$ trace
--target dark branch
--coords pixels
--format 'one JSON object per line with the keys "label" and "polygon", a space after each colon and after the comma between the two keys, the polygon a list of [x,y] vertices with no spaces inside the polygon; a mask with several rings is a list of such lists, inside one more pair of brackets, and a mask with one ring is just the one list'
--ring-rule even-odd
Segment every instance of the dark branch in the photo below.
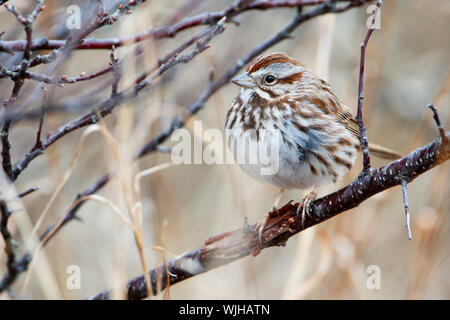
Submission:
{"label": "dark branch", "polygon": [[7,271],[0,281],[0,292],[8,288],[15,280],[20,273],[26,270],[31,259],[30,255],[26,253],[19,258],[17,258],[17,245],[13,239],[12,235],[8,229],[8,222],[10,217],[12,213],[8,209],[6,201],[4,199],[0,199],[0,233],[5,243],[4,250],[6,254],[7,260],[6,264],[7,266]]}

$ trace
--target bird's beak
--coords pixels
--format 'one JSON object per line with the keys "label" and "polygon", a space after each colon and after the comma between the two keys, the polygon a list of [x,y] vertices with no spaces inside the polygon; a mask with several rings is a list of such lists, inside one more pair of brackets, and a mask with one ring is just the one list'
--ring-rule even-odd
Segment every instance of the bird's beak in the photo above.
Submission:
{"label": "bird's beak", "polygon": [[230,81],[237,85],[244,88],[252,88],[256,86],[256,85],[253,79],[247,74],[249,73],[243,73],[243,74],[236,76]]}

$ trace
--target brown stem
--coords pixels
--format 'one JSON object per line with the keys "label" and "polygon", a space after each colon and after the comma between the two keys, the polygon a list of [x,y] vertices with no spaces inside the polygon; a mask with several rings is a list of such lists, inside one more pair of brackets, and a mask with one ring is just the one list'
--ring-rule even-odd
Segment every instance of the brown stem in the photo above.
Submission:
{"label": "brown stem", "polygon": [[357,114],[356,119],[358,124],[360,136],[360,141],[363,153],[363,172],[368,173],[371,169],[369,149],[366,128],[363,122],[362,110],[364,97],[364,82],[365,60],[366,47],[372,34],[375,29],[374,23],[375,23],[377,13],[382,4],[381,0],[377,1],[375,10],[372,13],[372,23],[368,30],[368,31],[362,44],[361,45],[361,52],[360,63],[359,80],[358,101]]}

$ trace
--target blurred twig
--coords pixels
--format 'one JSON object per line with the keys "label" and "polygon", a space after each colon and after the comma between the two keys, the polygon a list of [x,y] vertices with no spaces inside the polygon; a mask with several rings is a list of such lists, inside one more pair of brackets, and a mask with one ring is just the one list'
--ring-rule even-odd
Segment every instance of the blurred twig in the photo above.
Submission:
{"label": "blurred twig", "polygon": [[[328,0],[276,0],[272,1],[264,0],[249,1],[237,0],[233,5],[221,11],[204,13],[191,17],[185,18],[174,24],[156,28],[152,28],[132,36],[125,38],[99,39],[94,38],[86,39],[75,47],[75,49],[109,49],[113,46],[118,47],[132,44],[150,39],[159,39],[175,37],[178,32],[200,25],[214,25],[224,17],[227,17],[227,22],[232,21],[233,18],[243,12],[251,10],[263,10],[284,7],[293,7],[308,6],[326,3]],[[52,49],[57,49],[65,45],[66,40],[49,40],[45,38],[34,40],[31,45],[31,50]],[[17,51],[24,51],[26,44],[24,40],[16,40],[14,41],[0,41],[0,51],[12,52]],[[368,0],[348,0],[348,2],[355,3],[359,3],[368,2]]]}

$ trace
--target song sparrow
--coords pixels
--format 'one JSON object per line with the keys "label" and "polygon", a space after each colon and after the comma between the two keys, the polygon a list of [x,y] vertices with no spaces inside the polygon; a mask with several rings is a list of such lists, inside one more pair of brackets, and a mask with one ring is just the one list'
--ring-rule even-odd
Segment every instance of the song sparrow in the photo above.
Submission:
{"label": "song sparrow", "polygon": [[[340,101],[329,84],[292,58],[282,53],[274,53],[258,57],[247,66],[245,73],[234,78],[232,82],[242,87],[239,95],[233,101],[226,117],[227,144],[237,159],[239,152],[248,152],[249,147],[238,149],[235,145],[252,143],[259,144],[261,139],[267,139],[267,135],[251,135],[250,141],[245,142],[242,132],[249,129],[260,130],[275,130],[279,132],[279,167],[276,173],[269,175],[261,175],[261,164],[240,163],[241,168],[255,178],[282,188],[307,189],[327,183],[332,183],[351,169],[360,149],[358,126],[348,107]],[[399,157],[396,153],[380,146],[370,145],[370,150],[375,154],[388,159]]]}

